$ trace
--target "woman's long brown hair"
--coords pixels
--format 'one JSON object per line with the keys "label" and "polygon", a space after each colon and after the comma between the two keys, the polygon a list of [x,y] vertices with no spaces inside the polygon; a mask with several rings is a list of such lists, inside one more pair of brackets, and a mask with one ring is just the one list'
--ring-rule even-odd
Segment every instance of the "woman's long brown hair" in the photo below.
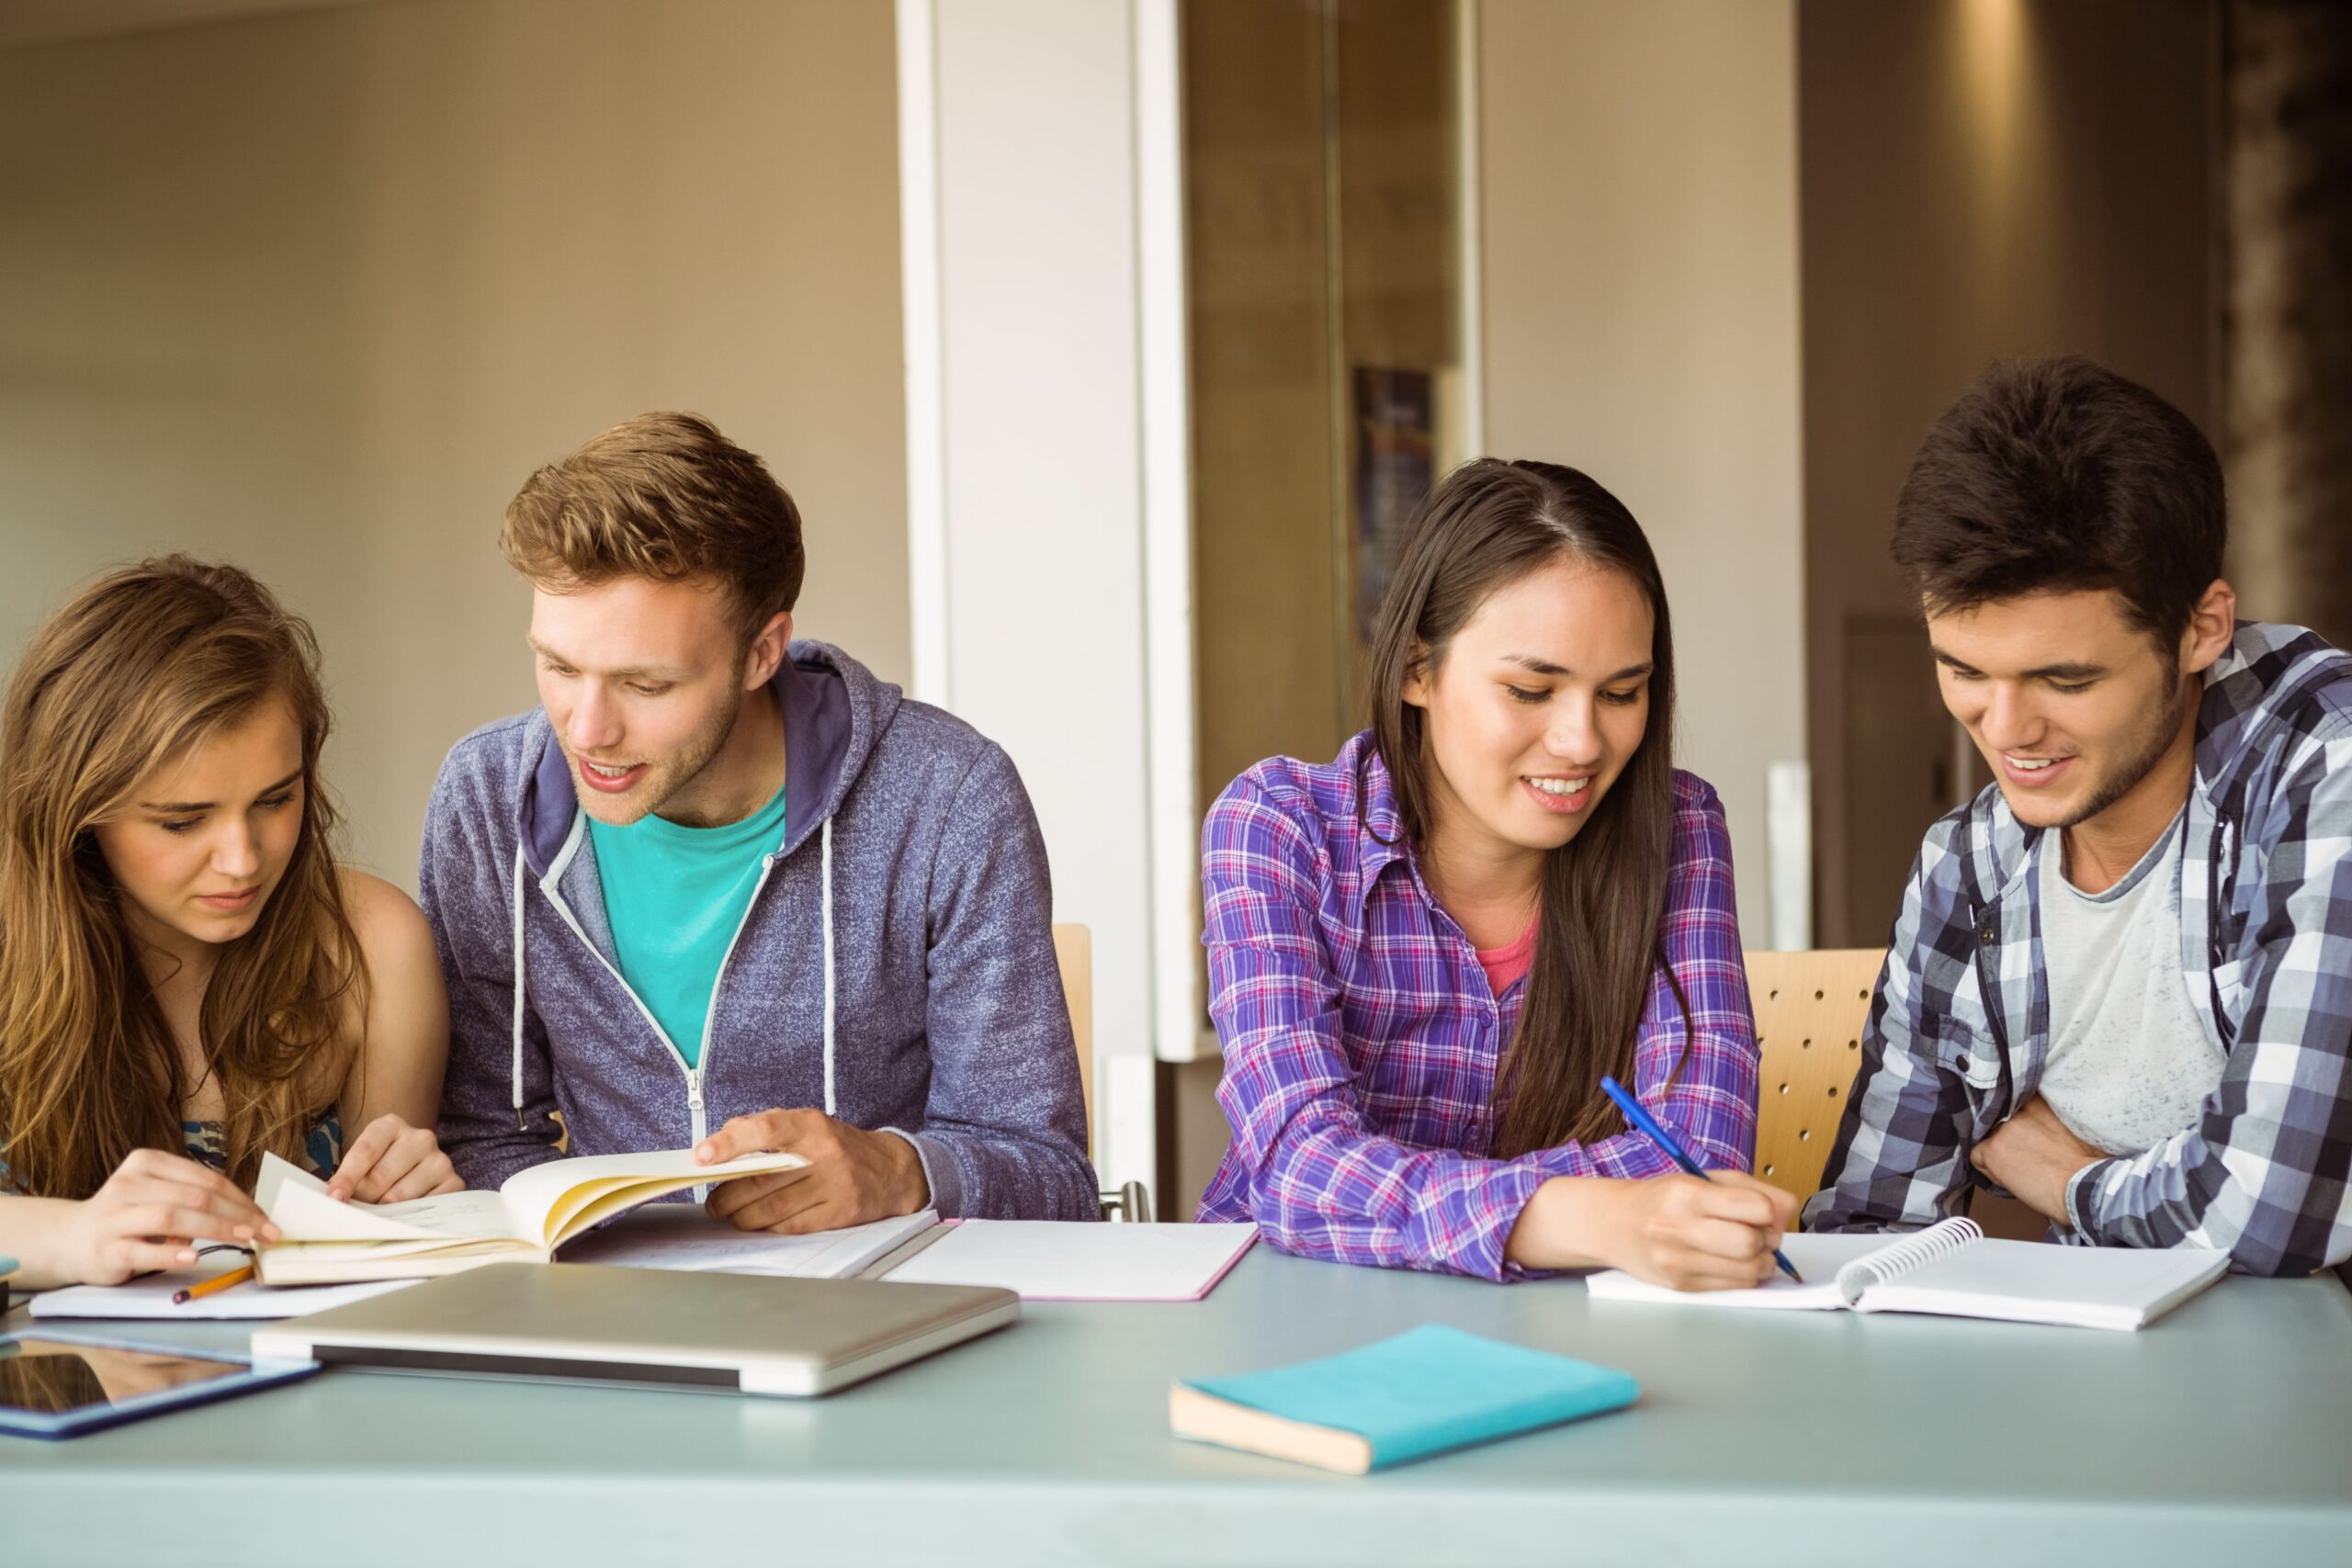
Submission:
{"label": "woman's long brown hair", "polygon": [[1433,823],[1424,715],[1402,700],[1405,682],[1417,670],[1434,676],[1455,636],[1493,592],[1564,557],[1624,574],[1644,594],[1653,613],[1649,711],[1643,740],[1577,836],[1546,857],[1533,957],[1518,1027],[1498,1067],[1494,1091],[1495,1154],[1506,1157],[1573,1141],[1590,1142],[1623,1131],[1623,1117],[1599,1089],[1603,1074],[1632,1084],[1635,1037],[1657,974],[1663,971],[1690,1028],[1687,998],[1663,955],[1662,926],[1673,831],[1672,736],[1675,703],[1670,622],[1661,575],[1641,528],[1620,501],[1584,473],[1556,464],[1483,458],[1464,465],[1434,489],[1413,525],[1384,601],[1371,655],[1374,745],[1390,774],[1406,840],[1425,854]]}
{"label": "woman's long brown hair", "polygon": [[193,1090],[155,1000],[93,829],[128,811],[143,779],[277,700],[288,704],[302,737],[302,824],[290,862],[250,932],[222,946],[200,1008],[203,1059],[223,1091],[230,1173],[250,1186],[264,1149],[294,1157],[322,1080],[320,1055],[365,1017],[367,974],[341,893],[330,840],[336,816],[317,774],[329,722],[313,633],[246,572],[174,555],[114,572],[79,595],[34,636],[0,709],[0,1154],[11,1184],[39,1197],[85,1198],[136,1148],[182,1149],[181,1108]]}

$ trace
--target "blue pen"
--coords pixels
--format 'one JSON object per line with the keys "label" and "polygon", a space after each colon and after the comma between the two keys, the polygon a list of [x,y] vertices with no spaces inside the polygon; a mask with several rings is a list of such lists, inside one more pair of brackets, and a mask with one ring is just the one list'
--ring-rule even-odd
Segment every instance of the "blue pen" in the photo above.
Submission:
{"label": "blue pen", "polygon": [[[1629,1092],[1611,1077],[1604,1076],[1600,1081],[1601,1089],[1618,1106],[1634,1127],[1653,1140],[1684,1172],[1703,1179],[1711,1179],[1673,1137],[1645,1111]],[[1804,1284],[1803,1278],[1783,1252],[1776,1248],[1773,1255],[1777,1266],[1795,1282]]]}

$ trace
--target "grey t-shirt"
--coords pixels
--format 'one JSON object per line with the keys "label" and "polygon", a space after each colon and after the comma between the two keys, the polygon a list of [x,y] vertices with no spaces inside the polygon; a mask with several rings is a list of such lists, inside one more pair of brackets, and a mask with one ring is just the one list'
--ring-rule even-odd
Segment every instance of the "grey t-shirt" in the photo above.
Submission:
{"label": "grey t-shirt", "polygon": [[2225,1058],[2189,1000],[2182,972],[2180,917],[2181,818],[2177,818],[2163,837],[2112,888],[2093,896],[2075,888],[2064,873],[2063,834],[2052,829],[2040,840],[2039,897],[2051,1009],[2051,1048],[2038,1092],[2058,1118],[2086,1142],[2111,1155],[2135,1155],[2189,1128],[2222,1074]]}

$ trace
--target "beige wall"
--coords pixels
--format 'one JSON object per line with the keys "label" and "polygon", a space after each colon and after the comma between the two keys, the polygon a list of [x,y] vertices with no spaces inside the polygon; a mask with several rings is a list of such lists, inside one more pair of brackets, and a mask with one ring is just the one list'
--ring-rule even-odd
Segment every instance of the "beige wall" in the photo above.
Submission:
{"label": "beige wall", "polygon": [[1253,0],[1189,0],[1185,6],[1187,200],[1198,703],[1198,789],[1205,807],[1247,767],[1275,754],[1326,761],[1367,721],[1357,431],[1351,378],[1359,367],[1427,372],[1435,379],[1435,475],[1465,456],[1447,445],[1461,412],[1446,402],[1460,382],[1453,8],[1431,0],[1366,0],[1337,14]]}
{"label": "beige wall", "polygon": [[107,563],[172,547],[232,559],[259,572],[319,626],[341,731],[329,766],[350,813],[352,858],[408,885],[434,771],[457,735],[534,700],[521,644],[527,599],[493,548],[500,510],[526,473],[616,420],[651,407],[694,408],[768,459],[805,512],[810,564],[799,629],[845,644],[892,681],[909,669],[893,32],[890,7],[860,0],[413,0],[0,51],[0,657],[12,661],[40,615]]}
{"label": "beige wall", "polygon": [[1326,185],[1324,24],[1312,10],[1250,0],[1191,0],[1184,6],[1187,220],[1199,800],[1204,810],[1241,771],[1273,754],[1328,760],[1361,722],[1343,699],[1342,573],[1337,566],[1329,229]]}
{"label": "beige wall", "polygon": [[1791,0],[1483,0],[1479,11],[1487,446],[1498,457],[1543,457],[1584,468],[1618,495],[1641,522],[1658,556],[1673,606],[1681,710],[1677,759],[1719,789],[1730,814],[1745,939],[1761,947],[1766,934],[1765,775],[1770,761],[1804,756],[1794,28]]}
{"label": "beige wall", "polygon": [[[1363,0],[1337,11],[1254,0],[1185,0],[1185,84],[1198,798],[1205,809],[1244,769],[1272,754],[1326,761],[1365,722],[1364,570],[1353,374],[1358,367],[1428,372],[1433,378],[1435,474],[1458,462],[1460,353],[1455,263],[1459,253],[1453,7],[1438,0]],[[1227,1144],[1227,1123],[1213,1099],[1218,1064],[1196,1062],[1170,1067],[1161,1091],[1174,1098],[1174,1134],[1164,1156],[1163,1213],[1188,1218]]]}
{"label": "beige wall", "polygon": [[1926,426],[1996,357],[2080,352],[2149,385],[2212,432],[2210,16],[2202,0],[1802,0],[1801,21],[1807,608],[1821,942],[1832,946],[1883,942],[1922,832],[1973,783],[1934,688],[1918,614],[1886,554],[1894,501]]}

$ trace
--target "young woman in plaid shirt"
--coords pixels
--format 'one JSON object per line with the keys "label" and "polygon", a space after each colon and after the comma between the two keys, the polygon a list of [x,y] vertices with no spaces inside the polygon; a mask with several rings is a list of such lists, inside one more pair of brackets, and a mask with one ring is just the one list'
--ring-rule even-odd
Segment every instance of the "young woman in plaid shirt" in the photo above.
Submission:
{"label": "young woman in plaid shirt", "polygon": [[[1683,1289],[1753,1286],[1768,1279],[1794,1201],[1751,1177],[1758,1054],[1736,921],[1727,830],[1715,792],[1671,765],[1672,651],[1667,601],[1652,551],[1623,503],[1586,475],[1556,465],[1485,459],[1458,469],[1430,495],[1396,565],[1373,649],[1373,725],[1326,765],[1277,757],[1245,772],[1210,809],[1204,834],[1204,935],[1233,1143],[1201,1205],[1201,1219],[1252,1219],[1280,1249],[1335,1260],[1508,1278],[1527,1271],[1605,1264]],[[1623,1081],[1716,1179],[1684,1177],[1653,1141],[1630,1130],[1599,1088],[1604,1074]]]}

